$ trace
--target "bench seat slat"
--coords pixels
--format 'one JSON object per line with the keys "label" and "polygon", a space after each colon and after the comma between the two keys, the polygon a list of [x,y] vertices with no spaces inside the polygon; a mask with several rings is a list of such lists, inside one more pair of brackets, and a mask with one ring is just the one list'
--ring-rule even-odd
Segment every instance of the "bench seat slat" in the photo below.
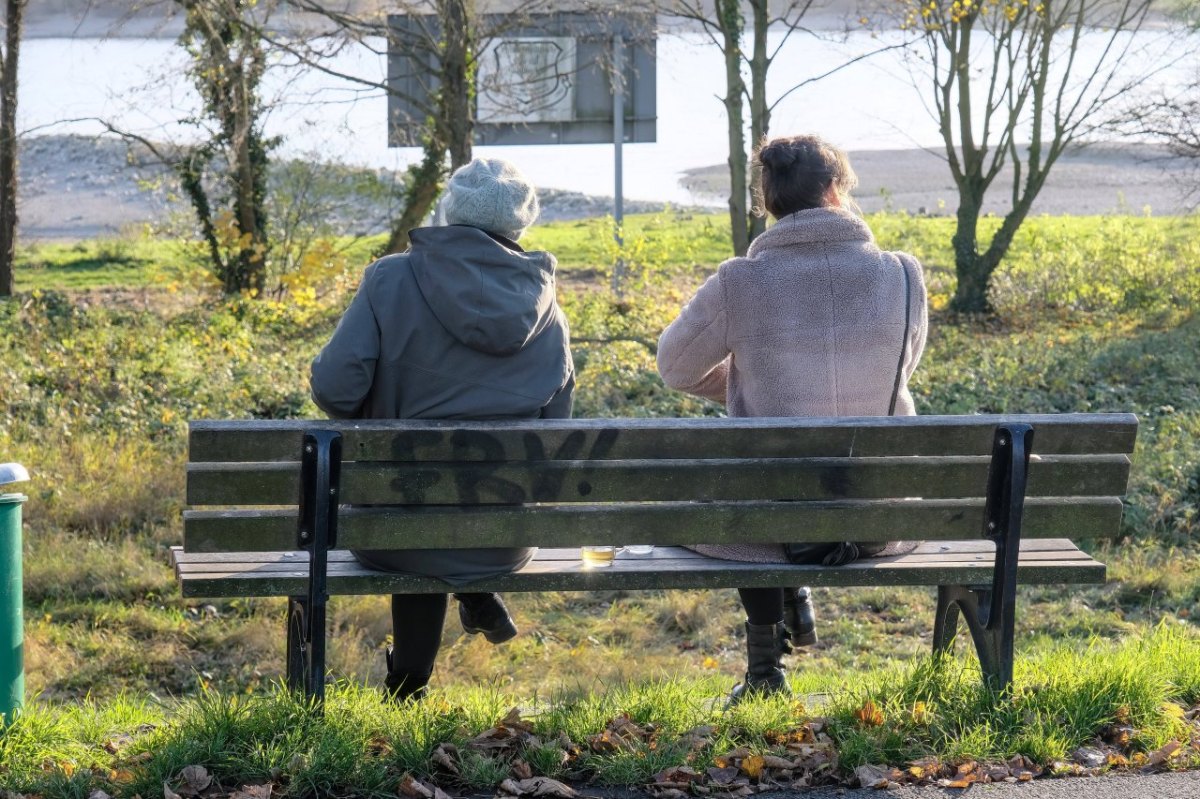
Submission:
{"label": "bench seat slat", "polygon": [[[978,536],[983,529],[983,500],[850,500],[835,502],[739,502],[537,506],[479,506],[471,508],[421,507],[393,509],[349,508],[338,514],[338,544],[351,549],[414,548],[419,530],[421,547],[464,548],[507,546],[572,546],[582,537],[595,544],[653,543],[663,545],[715,542],[777,542],[785,529],[791,541],[880,541],[901,539],[956,540]],[[282,551],[296,548],[296,514],[288,510],[185,511],[184,546],[190,552],[245,551]],[[1030,538],[1110,536],[1118,533],[1123,506],[1117,497],[1067,498],[1029,498],[1025,507],[1023,536]]]}
{"label": "bench seat slat", "polygon": [[[990,458],[984,456],[859,458],[554,461],[494,463],[343,462],[341,502],[352,504],[419,504],[440,505],[519,504],[527,502],[589,502],[699,500],[794,500],[873,499],[902,496],[933,498],[980,497],[986,484]],[[194,463],[188,465],[187,500],[190,505],[295,505],[299,494],[299,462],[229,463]],[[1124,493],[1131,463],[1125,454],[1088,456],[1035,456],[1031,463],[1027,496],[1114,496]]]}
{"label": "bench seat slat", "polygon": [[[172,548],[173,561],[196,564],[245,563],[274,563],[279,562],[308,563],[308,555],[306,551],[186,553],[181,545]],[[963,554],[994,553],[994,544],[984,538],[964,541],[924,541],[911,555],[933,554],[951,552]],[[1081,552],[1070,539],[1025,539],[1020,550],[1027,553],[1040,552]],[[657,548],[650,556],[639,556],[639,559],[656,560],[660,558],[669,558],[673,560],[701,559],[706,556],[680,546]],[[545,547],[538,550],[538,559],[543,560],[570,560],[579,558],[579,548],[555,548]],[[343,549],[329,550],[328,561],[331,565],[340,562],[357,562],[350,551]]]}
{"label": "bench seat slat", "polygon": [[[177,567],[177,574],[183,577],[216,573],[231,574],[285,572],[298,572],[302,570],[296,561],[273,562],[209,564],[183,561]],[[928,566],[948,566],[990,564],[994,559],[994,554],[976,553],[953,556],[907,556],[901,566],[905,567]],[[682,557],[678,558],[662,558],[646,562],[629,561],[625,568],[630,571],[654,571],[664,569],[691,568],[697,565],[697,558]],[[1022,561],[1029,563],[1052,562],[1092,562],[1092,558],[1085,553],[1076,550],[1075,552],[1039,552],[1022,554]],[[362,567],[353,560],[329,564],[328,575],[351,574],[361,571]],[[540,563],[564,568],[579,560],[578,551],[573,558],[538,558]]]}
{"label": "bench seat slat", "polygon": [[[720,588],[785,585],[920,585],[989,583],[993,559],[985,553],[946,551],[935,557],[926,543],[912,554],[856,562],[840,568],[744,563],[686,556],[672,547],[662,547],[646,558],[619,558],[613,568],[583,570],[576,549],[568,559],[537,557],[521,572],[471,584],[471,591],[597,590],[675,588]],[[230,563],[208,563],[200,556],[177,550],[173,553],[185,596],[272,596],[304,593],[308,573],[303,561],[289,562],[284,553],[271,553],[275,560],[250,562],[237,567]],[[1022,552],[1018,575],[1024,584],[1104,582],[1105,567],[1068,543],[1058,541],[1059,551]],[[450,591],[448,584],[432,578],[388,574],[367,569],[342,557],[330,565],[329,588],[333,594],[364,594]]]}
{"label": "bench seat slat", "polygon": [[1041,454],[1132,453],[1138,420],[1131,414],[1057,414],[1049,415],[1014,415],[769,419],[606,419],[496,422],[435,421],[381,422],[315,420],[255,421],[192,421],[189,442],[191,462],[296,460],[302,433],[305,429],[335,429],[343,432],[346,460],[483,461],[566,459],[674,459],[764,457],[870,457],[900,455],[985,455],[991,452],[993,429],[999,424],[1017,421],[1032,424],[1036,430],[1034,451]]}

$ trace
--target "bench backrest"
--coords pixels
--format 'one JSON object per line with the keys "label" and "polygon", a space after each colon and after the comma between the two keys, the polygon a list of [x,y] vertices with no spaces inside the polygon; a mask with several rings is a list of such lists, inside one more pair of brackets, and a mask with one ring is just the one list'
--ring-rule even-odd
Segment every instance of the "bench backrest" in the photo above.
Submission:
{"label": "bench backrest", "polygon": [[1060,415],[757,419],[611,419],[468,422],[394,421],[201,421],[191,423],[187,500],[194,509],[185,514],[184,549],[193,553],[297,550],[297,509],[301,488],[301,442],[306,430],[336,430],[342,434],[337,547],[365,549],[654,543],[658,544],[919,539],[962,540],[981,536],[989,468],[997,425],[1027,423],[1034,429],[1023,530],[1025,538],[1105,537],[1117,535],[1138,421],[1130,414],[1064,414]]}

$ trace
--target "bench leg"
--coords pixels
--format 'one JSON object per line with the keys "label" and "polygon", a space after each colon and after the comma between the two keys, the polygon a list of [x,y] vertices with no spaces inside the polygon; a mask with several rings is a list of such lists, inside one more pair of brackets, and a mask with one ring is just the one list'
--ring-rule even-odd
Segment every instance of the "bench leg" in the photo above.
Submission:
{"label": "bench leg", "polygon": [[1010,613],[1001,613],[998,619],[986,619],[992,603],[991,588],[959,586],[939,586],[937,615],[935,622],[933,647],[935,655],[948,652],[955,638],[960,613],[968,628],[979,659],[985,682],[997,694],[1006,692],[1011,688],[1014,666],[1015,617]]}
{"label": "bench leg", "polygon": [[993,432],[993,449],[987,483],[983,538],[991,541],[997,546],[991,586],[939,585],[933,640],[934,655],[949,652],[956,635],[960,615],[968,626],[986,684],[997,694],[1009,692],[1013,678],[1016,589],[1028,464],[1034,431],[1028,424],[999,424]]}
{"label": "bench leg", "polygon": [[951,600],[950,586],[939,586],[938,590],[933,635],[933,653],[936,657],[950,654],[957,635],[960,613],[958,605]]}
{"label": "bench leg", "polygon": [[306,665],[308,652],[306,636],[307,628],[307,596],[293,596],[288,599],[286,667],[286,685],[291,692],[306,692]]}

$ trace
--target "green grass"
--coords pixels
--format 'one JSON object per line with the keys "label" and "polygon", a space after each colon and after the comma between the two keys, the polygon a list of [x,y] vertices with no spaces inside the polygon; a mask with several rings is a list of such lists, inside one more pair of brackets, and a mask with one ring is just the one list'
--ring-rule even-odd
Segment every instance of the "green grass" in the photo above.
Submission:
{"label": "green grass", "polygon": [[[371,241],[350,252],[347,278],[330,283],[316,300],[220,300],[192,291],[185,272],[159,283],[159,267],[181,251],[177,242],[138,240],[42,247],[22,252],[17,284],[24,292],[0,309],[0,461],[17,460],[31,467],[25,550],[28,684],[38,709],[0,740],[0,761],[38,794],[78,796],[139,751],[154,751],[155,767],[138,762],[141,795],[219,734],[229,736],[208,764],[250,780],[285,768],[289,793],[324,791],[339,781],[391,791],[402,772],[425,773],[433,746],[489,726],[511,702],[540,709],[540,720],[580,743],[624,711],[636,721],[683,729],[715,719],[713,704],[744,668],[737,601],[732,592],[617,592],[517,595],[509,600],[523,635],[501,648],[447,626],[434,684],[439,702],[385,717],[386,746],[339,727],[317,734],[331,749],[280,764],[293,739],[253,747],[236,737],[302,712],[270,690],[283,668],[281,600],[184,601],[167,566],[167,548],[180,538],[187,419],[318,417],[307,395],[307,365],[330,333]],[[1094,728],[1116,692],[1158,691],[1182,706],[1195,703],[1195,621],[1200,615],[1200,549],[1196,544],[1200,486],[1200,379],[1196,218],[1033,219],[997,279],[995,319],[952,318],[936,312],[926,354],[912,387],[921,413],[1133,411],[1142,419],[1121,542],[1087,542],[1111,567],[1108,587],[1022,589],[1017,640],[1023,684],[1021,715],[979,719],[971,674],[926,663],[933,592],[919,589],[818,590],[822,644],[795,661],[796,689],[833,697],[820,711],[839,722],[842,763],[902,758],[917,750],[964,757],[1023,751],[1051,760]],[[693,415],[717,413],[718,407],[665,389],[655,372],[652,348],[659,332],[726,250],[721,217],[665,214],[628,221],[629,293],[618,299],[606,290],[613,254],[604,220],[540,226],[528,243],[558,252],[563,276],[560,295],[576,340],[579,416]],[[390,624],[384,598],[338,596],[331,605],[331,670],[344,683],[333,701],[378,713],[376,696]],[[909,248],[923,259],[935,309],[950,296],[949,220],[875,214],[870,220],[883,246]],[[565,762],[546,737],[526,755],[540,773],[620,783],[642,780],[679,756],[671,745]],[[799,722],[788,703],[761,703],[723,733],[720,745],[769,745],[771,728]],[[1096,663],[1123,656],[1133,684],[1069,683]],[[937,708],[938,725],[900,724],[924,690],[951,697]],[[844,721],[871,695],[890,721],[876,729],[850,729]],[[1148,711],[1138,722],[1144,748],[1163,738],[1168,722]],[[480,786],[498,776],[497,765],[475,758],[462,766]],[[100,739],[123,732],[135,737],[113,756]],[[1158,665],[1170,686],[1152,684],[1138,658]],[[1043,696],[1076,706],[1067,714],[1036,703]],[[1113,642],[1115,655],[1087,650],[1094,638]],[[1148,635],[1161,620],[1179,630]]]}
{"label": "green grass", "polygon": [[[786,747],[816,729],[828,736],[838,769],[818,775],[818,781],[839,781],[865,763],[903,767],[929,758],[951,769],[963,763],[1002,763],[1019,754],[1043,769],[1068,761],[1077,746],[1096,745],[1135,764],[1172,740],[1189,741],[1198,731],[1182,714],[1200,700],[1200,639],[1192,631],[1161,627],[1120,642],[1094,641],[1083,650],[1061,645],[1020,663],[1013,695],[998,701],[980,687],[978,670],[959,661],[923,659],[866,673],[807,673],[791,680],[797,698],[752,699],[731,710],[723,709],[721,680],[672,677],[629,681],[604,692],[552,695],[540,700],[486,686],[458,686],[435,692],[423,702],[384,707],[376,693],[350,681],[331,687],[323,718],[293,696],[275,689],[255,696],[207,692],[165,708],[122,696],[108,702],[36,707],[0,734],[0,779],[9,789],[53,798],[79,796],[97,787],[117,797],[156,794],[164,782],[178,789],[187,781],[187,768],[199,766],[228,790],[245,783],[272,783],[277,796],[392,796],[406,774],[455,792],[492,791],[524,761],[536,775],[615,786],[648,785],[663,769],[686,766],[698,771],[754,755],[797,756]],[[495,727],[514,707],[523,718],[498,733]],[[488,732],[501,744],[481,749],[471,741]],[[1124,743],[1112,743],[1112,725],[1128,725]],[[1176,765],[1196,764],[1195,750],[1180,757]]]}

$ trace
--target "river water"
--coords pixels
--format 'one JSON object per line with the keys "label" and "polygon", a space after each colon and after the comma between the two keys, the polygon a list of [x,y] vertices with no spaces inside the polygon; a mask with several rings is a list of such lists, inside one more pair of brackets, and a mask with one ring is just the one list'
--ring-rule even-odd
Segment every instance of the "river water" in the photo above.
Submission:
{"label": "river water", "polygon": [[[183,139],[189,132],[175,121],[195,110],[196,99],[184,74],[185,58],[171,39],[31,39],[23,45],[19,127],[26,131],[91,133],[102,130],[92,117],[106,118],[154,139]],[[625,195],[630,198],[688,203],[702,200],[678,184],[682,170],[725,162],[727,155],[723,105],[724,66],[719,51],[702,35],[662,35],[657,43],[658,142],[625,146]],[[916,78],[896,51],[866,59],[788,95],[772,114],[772,134],[816,132],[849,150],[887,150],[940,145],[939,134],[927,108],[928,79]],[[285,137],[281,153],[376,167],[401,168],[417,159],[417,150],[386,147],[386,99],[381,92],[364,92],[339,79],[281,64],[270,70],[265,90],[275,106],[268,119],[267,132]],[[601,194],[613,193],[612,145],[477,148],[477,153],[513,159],[538,185]],[[797,33],[789,39],[771,70],[769,90],[773,97],[858,55],[895,42],[858,32],[836,40]],[[386,72],[385,60],[363,49],[338,55],[335,68],[379,80]],[[1163,61],[1162,33],[1139,33],[1139,55],[1131,62],[1130,75],[1154,72]],[[1178,83],[1194,65],[1180,61],[1151,79],[1142,92],[1160,91]],[[1107,37],[1098,33],[1085,37],[1083,64],[1095,58]]]}

